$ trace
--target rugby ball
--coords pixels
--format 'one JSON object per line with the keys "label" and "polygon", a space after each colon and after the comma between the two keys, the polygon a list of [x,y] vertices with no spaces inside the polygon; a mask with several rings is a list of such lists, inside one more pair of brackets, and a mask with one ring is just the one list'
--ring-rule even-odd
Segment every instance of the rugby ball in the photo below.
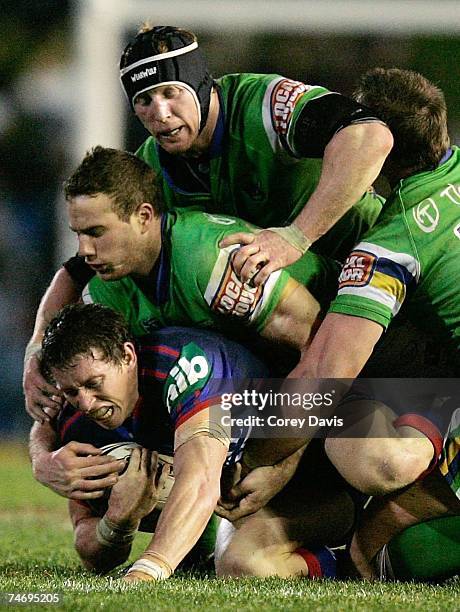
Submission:
{"label": "rugby ball", "polygon": [[[140,530],[143,531],[153,532],[160,513],[164,507],[174,483],[173,466],[173,457],[159,453],[158,456],[158,469],[161,469],[163,474],[166,473],[161,489],[158,492],[158,501],[153,511],[141,520]],[[136,442],[122,442],[105,445],[101,447],[102,455],[108,455],[117,459],[122,459],[127,463],[120,473],[123,474],[126,470],[132,453],[135,448],[141,448]],[[110,490],[109,488],[103,498],[91,500],[90,506],[101,516],[104,514],[107,508],[107,501],[110,495]]]}

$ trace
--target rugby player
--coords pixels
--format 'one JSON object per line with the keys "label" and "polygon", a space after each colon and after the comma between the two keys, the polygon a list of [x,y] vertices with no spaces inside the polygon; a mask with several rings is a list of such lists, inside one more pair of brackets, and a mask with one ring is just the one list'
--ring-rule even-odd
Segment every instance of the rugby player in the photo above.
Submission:
{"label": "rugby player", "polygon": [[[174,483],[148,548],[129,570],[126,580],[154,580],[168,578],[197,541],[209,521],[219,496],[222,466],[235,464],[244,447],[249,431],[239,430],[236,439],[213,410],[219,403],[226,379],[247,379],[264,377],[267,373],[265,366],[245,349],[215,333],[183,328],[166,328],[143,337],[133,344],[121,315],[101,305],[69,305],[57,315],[47,328],[43,342],[42,366],[47,376],[51,376],[68,403],[59,416],[58,427],[61,443],[88,443],[94,440],[113,441],[113,433],[117,439],[136,441],[143,446],[174,456]],[[116,500],[99,519],[81,499],[70,500],[70,510],[75,530],[77,551],[87,567],[100,571],[106,571],[127,559],[133,535],[141,518],[151,510],[155,491],[147,487],[146,474],[154,478],[155,459],[143,452],[134,458],[143,473],[139,475],[145,488],[147,501],[133,500],[132,515],[121,509],[123,475],[115,485]],[[271,554],[285,564],[271,571],[278,575],[322,575],[334,561],[325,548],[314,552],[297,549],[311,532],[317,540],[320,523],[325,522],[325,537],[331,533],[332,523],[324,520],[343,498],[336,492],[332,496],[305,496],[305,504],[319,508],[316,520],[303,522],[297,517],[292,517],[295,533],[284,528],[285,538],[274,541]],[[47,462],[41,431],[49,432],[49,424],[34,426],[32,437],[32,457],[35,464]],[[346,512],[342,512],[332,532],[337,538],[338,526],[349,529],[350,522]],[[283,464],[283,470],[295,469],[302,455],[298,453]],[[303,491],[296,488],[296,497],[288,501],[292,511],[295,498],[301,504]],[[272,515],[281,524],[289,522],[273,508]],[[35,471],[43,473],[47,471],[35,465]]]}
{"label": "rugby player", "polygon": [[[80,257],[73,258],[56,274],[56,282],[63,278],[66,289],[56,291],[56,284],[52,285],[45,297],[39,310],[31,350],[37,350],[47,320],[60,306],[75,300],[83,290],[83,300],[101,302],[123,313],[133,333],[140,334],[159,326],[178,324],[217,328],[229,332],[247,335],[252,330],[255,335],[298,349],[307,342],[320,310],[318,302],[305,287],[309,287],[320,300],[335,293],[338,270],[336,262],[308,252],[290,268],[290,274],[284,270],[275,272],[262,288],[243,284],[233,272],[231,257],[235,247],[219,249],[218,243],[227,233],[240,228],[250,229],[250,225],[236,218],[183,209],[163,212],[160,192],[155,183],[155,173],[145,162],[126,152],[97,147],[85,157],[65,186],[71,228],[78,236]],[[37,359],[32,356],[25,369],[27,407],[32,416],[43,419],[42,407],[56,408],[56,404],[49,395],[56,394],[56,390],[39,376]]]}
{"label": "rugby player", "polygon": [[137,152],[162,178],[162,186],[168,207],[195,206],[240,217],[262,227],[281,226],[257,235],[248,251],[254,256],[253,267],[269,262],[269,266],[257,276],[256,283],[265,280],[269,273],[298,259],[302,252],[328,232],[340,218],[362,198],[355,209],[329,235],[323,246],[329,256],[346,255],[354,243],[351,236],[376,220],[381,201],[369,190],[392,146],[392,136],[388,129],[374,114],[360,104],[323,87],[307,85],[275,74],[232,74],[213,81],[194,33],[169,26],[151,27],[146,24],[124,50],[120,64],[121,81],[132,109],[151,135]]}
{"label": "rugby player", "polygon": [[[458,364],[460,328],[460,286],[456,280],[456,272],[460,258],[458,219],[460,165],[458,148],[450,144],[447,126],[447,113],[443,93],[420,74],[406,70],[377,68],[363,76],[354,97],[375,110],[390,126],[395,139],[395,145],[384,165],[383,172],[393,189],[378,223],[353,250],[343,268],[338,293],[312,344],[305,352],[291,376],[355,378],[362,370],[383,332],[404,305],[407,317],[417,327],[434,335],[439,343],[451,347],[453,363]],[[336,438],[328,442],[328,455],[348,481],[366,480],[363,468],[360,440],[347,440]],[[430,441],[426,438],[426,451],[420,454],[420,465],[414,464],[413,476],[422,473],[432,459],[433,451]],[[402,470],[396,465],[392,468],[396,476]]]}
{"label": "rugby player", "polygon": [[[456,275],[460,253],[458,218],[460,165],[458,148],[450,143],[447,127],[447,113],[443,93],[420,74],[408,70],[376,68],[363,76],[356,91],[356,99],[372,108],[390,127],[395,139],[395,146],[385,162],[383,172],[393,189],[379,221],[355,248],[343,267],[338,294],[310,346],[304,350],[299,365],[291,372],[292,377],[321,378],[356,378],[366,364],[383,332],[404,305],[407,317],[417,327],[432,334],[439,345],[451,347],[451,362],[457,369],[460,331],[460,287]],[[396,428],[386,453],[375,439],[329,437],[325,444],[328,457],[346,480],[360,490],[372,494],[394,492],[422,477],[437,463],[441,449],[439,433],[428,420],[408,418]],[[421,511],[416,521],[423,521],[424,517]],[[402,521],[397,529],[405,528]]]}
{"label": "rugby player", "polygon": [[[243,270],[243,280],[253,277],[255,285],[267,279],[268,272],[296,261],[313,241],[318,251],[334,258],[344,258],[365,229],[374,223],[381,208],[381,201],[370,188],[392,144],[391,134],[381,121],[359,104],[319,86],[310,86],[275,75],[228,75],[217,81],[212,80],[194,33],[168,26],[153,28],[146,26],[126,48],[121,59],[122,83],[135,113],[151,135],[136,153],[154,168],[159,178],[162,194],[168,208],[187,207],[238,216],[261,227],[277,226],[273,231],[261,233],[245,252],[258,257],[251,270]],[[42,334],[42,316],[77,298],[80,292],[72,279],[62,271],[55,277],[40,306],[35,330],[27,349],[23,384],[27,411],[34,417],[45,418],[41,407],[52,407],[53,403],[40,389],[54,393],[39,376],[33,353],[39,348]],[[270,262],[259,271],[262,261]],[[359,200],[344,217],[341,216]]]}

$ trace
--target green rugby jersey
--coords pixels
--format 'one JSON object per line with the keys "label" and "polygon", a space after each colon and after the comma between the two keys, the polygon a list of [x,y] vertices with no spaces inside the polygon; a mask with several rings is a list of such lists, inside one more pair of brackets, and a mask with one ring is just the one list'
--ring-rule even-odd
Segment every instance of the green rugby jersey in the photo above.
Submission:
{"label": "green rugby jersey", "polygon": [[[259,333],[263,330],[270,316],[277,306],[291,274],[284,270],[273,273],[263,287],[253,287],[240,281],[234,272],[231,263],[231,255],[238,245],[220,249],[218,244],[225,235],[238,231],[251,231],[252,226],[239,219],[197,211],[178,209],[162,215],[162,245],[160,254],[150,275],[140,283],[129,276],[117,281],[104,281],[96,276],[92,277],[83,292],[83,299],[85,303],[98,302],[121,312],[125,317],[133,334],[141,335],[158,327],[173,325],[185,325],[216,328],[228,332],[234,332],[236,323],[249,326]],[[292,266],[292,276],[309,288],[314,295],[323,296],[336,289],[338,270],[337,263],[308,252]]]}
{"label": "green rugby jersey", "polygon": [[[332,93],[323,87],[307,85],[278,75],[246,74],[229,74],[217,80],[221,106],[221,111],[207,159],[192,167],[192,162],[183,157],[167,155],[156,143],[153,137],[149,137],[136,153],[156,171],[162,184],[165,201],[169,209],[190,206],[211,212],[237,216],[262,227],[285,225],[293,220],[305,205],[318,184],[322,163],[322,159],[298,158],[295,150],[293,136],[299,114],[309,101]],[[317,252],[343,260],[363,233],[373,225],[381,209],[383,200],[371,190],[313,247]],[[198,176],[197,183],[184,182],[184,176]],[[198,177],[201,165],[205,172]]]}
{"label": "green rugby jersey", "polygon": [[386,328],[407,298],[407,314],[416,326],[451,340],[456,350],[460,347],[460,155],[458,147],[452,147],[452,155],[434,170],[417,174],[401,181],[388,200],[377,225],[366,234],[349,256],[340,274],[338,294],[329,311],[371,319]]}

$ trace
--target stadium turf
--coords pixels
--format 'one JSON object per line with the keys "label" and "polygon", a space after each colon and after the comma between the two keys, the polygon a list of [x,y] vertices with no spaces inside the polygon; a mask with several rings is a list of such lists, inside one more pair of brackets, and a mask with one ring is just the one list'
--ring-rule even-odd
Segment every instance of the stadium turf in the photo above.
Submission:
{"label": "stadium turf", "polygon": [[[460,581],[454,580],[442,586],[414,584],[370,584],[354,582],[264,579],[224,580],[202,575],[180,574],[163,583],[135,585],[126,585],[114,576],[107,578],[97,578],[82,570],[72,546],[72,532],[66,509],[66,501],[33,481],[25,447],[19,445],[3,444],[0,448],[0,560],[0,605],[1,609],[12,608],[8,602],[12,594],[21,594],[24,601],[38,593],[46,601],[46,594],[57,593],[60,597],[60,604],[46,604],[47,609],[76,611],[109,610],[202,610],[236,611],[295,610],[412,610],[460,610]],[[139,534],[131,557],[139,553],[148,540],[149,535]],[[19,609],[25,610],[41,609],[45,604],[22,604]]]}

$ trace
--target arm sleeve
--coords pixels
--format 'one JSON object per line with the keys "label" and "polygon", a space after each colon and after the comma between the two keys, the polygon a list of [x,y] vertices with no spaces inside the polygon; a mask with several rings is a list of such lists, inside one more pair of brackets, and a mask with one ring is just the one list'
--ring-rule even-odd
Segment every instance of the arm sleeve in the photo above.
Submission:
{"label": "arm sleeve", "polygon": [[78,286],[81,292],[95,274],[94,271],[86,264],[83,257],[77,255],[71,258],[66,262],[63,265],[73,280]]}
{"label": "arm sleeve", "polygon": [[364,122],[378,122],[383,123],[371,110],[349,98],[337,93],[331,92],[307,101],[294,117],[287,135],[287,146],[297,157],[321,158],[324,154],[324,150],[334,134],[349,125]]}

